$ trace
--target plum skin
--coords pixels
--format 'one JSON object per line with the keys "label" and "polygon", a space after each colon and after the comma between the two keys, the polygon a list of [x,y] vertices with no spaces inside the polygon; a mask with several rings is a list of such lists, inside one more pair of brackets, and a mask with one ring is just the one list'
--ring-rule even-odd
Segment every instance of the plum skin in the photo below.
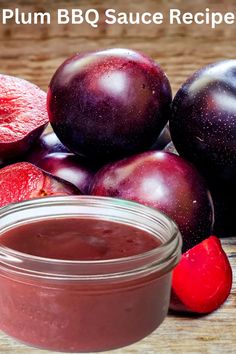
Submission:
{"label": "plum skin", "polygon": [[221,236],[234,236],[236,231],[236,225],[233,217],[235,208],[236,188],[236,73],[236,60],[226,60],[209,65],[194,73],[183,85],[176,94],[172,104],[172,114],[170,120],[170,130],[172,139],[175,146],[180,155],[194,163],[200,172],[206,179],[213,198],[216,209],[216,222],[214,232]]}
{"label": "plum skin", "polygon": [[58,69],[52,78],[48,92],[48,107],[49,119],[55,132],[64,145],[74,153],[106,161],[117,159],[147,149],[152,146],[169,118],[170,112],[170,105],[172,97],[169,81],[159,65],[149,58],[142,54],[128,49],[111,49],[102,51],[78,54],[65,61]]}
{"label": "plum skin", "polygon": [[45,171],[51,174],[64,180],[69,182],[74,185],[84,194],[88,194],[91,182],[96,171],[90,166],[88,164],[84,159],[77,156],[73,154],[67,153],[59,152],[57,153],[51,153],[42,157],[41,159],[37,160],[36,165]]}
{"label": "plum skin", "polygon": [[183,238],[183,250],[184,252],[210,235],[212,231],[214,216],[212,200],[204,179],[192,165],[176,155],[170,153],[159,151],[151,151],[140,154],[109,164],[101,169],[96,175],[91,185],[90,194],[95,195],[113,197],[132,200],[161,210],[174,220],[178,225]]}
{"label": "plum skin", "polygon": [[54,153],[70,153],[66,147],[61,143],[54,132],[43,132],[39,138],[35,141],[32,147],[28,153],[24,157],[25,160],[33,164],[37,165],[37,162],[41,160],[48,155]]}
{"label": "plum skin", "polygon": [[179,90],[174,98],[172,105],[172,114],[170,120],[170,131],[173,142],[179,154],[195,164],[203,175],[206,177],[210,184],[216,179],[234,186],[235,188],[236,172],[236,85],[236,60],[226,60],[207,66],[193,74],[183,85]]}
{"label": "plum skin", "polygon": [[16,162],[19,160],[22,160],[32,147],[32,146],[37,140],[40,136],[47,125],[49,123],[45,123],[45,124],[35,129],[20,140],[15,141],[5,144],[7,143],[1,143],[0,141],[0,167],[9,164]]}

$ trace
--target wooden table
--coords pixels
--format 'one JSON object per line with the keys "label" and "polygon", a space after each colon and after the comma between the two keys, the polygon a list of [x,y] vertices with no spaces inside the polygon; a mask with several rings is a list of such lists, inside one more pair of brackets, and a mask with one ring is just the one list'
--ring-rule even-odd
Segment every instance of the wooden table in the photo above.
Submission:
{"label": "wooden table", "polygon": [[[46,90],[51,76],[57,67],[65,58],[74,53],[83,50],[91,50],[110,47],[127,47],[144,51],[160,63],[169,77],[174,93],[185,79],[194,71],[204,65],[222,59],[235,57],[236,37],[235,26],[226,26],[222,25],[213,30],[206,26],[193,25],[189,26],[164,24],[160,26],[151,25],[147,26],[109,26],[104,24],[102,15],[99,28],[93,29],[87,25],[57,25],[54,19],[50,25],[30,26],[17,25],[13,23],[4,26],[0,24],[0,72],[25,78],[32,81]],[[177,317],[170,314],[159,329],[142,341],[126,348],[108,352],[116,354],[193,353],[236,353],[236,238],[222,240],[234,270],[234,282],[231,294],[227,302],[217,311],[205,317],[197,318]],[[169,8],[179,8],[184,11],[200,11],[208,7],[213,10],[222,12],[231,11],[235,12],[235,0],[223,1],[217,0],[213,1],[177,0],[168,1],[144,0],[125,1],[121,0],[112,0],[50,1],[44,0],[40,1],[21,0],[12,2],[1,0],[0,9],[17,6],[23,11],[50,11],[53,15],[57,8],[96,8],[102,14],[106,8],[114,8],[120,11],[148,11],[152,12],[160,11],[167,15]],[[27,347],[17,343],[5,335],[0,334],[0,353],[42,354],[47,352]]]}

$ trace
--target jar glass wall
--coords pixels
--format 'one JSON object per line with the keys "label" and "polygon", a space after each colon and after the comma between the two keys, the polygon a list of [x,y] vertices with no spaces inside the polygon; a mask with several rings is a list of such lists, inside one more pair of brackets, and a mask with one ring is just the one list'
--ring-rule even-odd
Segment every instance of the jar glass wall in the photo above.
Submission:
{"label": "jar glass wall", "polygon": [[171,285],[171,272],[179,259],[181,251],[181,236],[175,223],[165,215],[158,211],[136,203],[110,198],[83,196],[66,196],[37,199],[12,205],[1,209],[0,228],[0,237],[10,229],[14,232],[23,224],[43,220],[76,217],[100,222],[105,220],[114,222],[114,226],[121,223],[149,232],[160,241],[159,246],[149,251],[132,256],[117,259],[76,261],[44,258],[20,252],[4,246],[0,246],[0,329],[11,336],[27,344],[46,349],[71,352],[83,352],[107,350],[130,344],[146,336],[158,327],[164,319],[168,310]]}

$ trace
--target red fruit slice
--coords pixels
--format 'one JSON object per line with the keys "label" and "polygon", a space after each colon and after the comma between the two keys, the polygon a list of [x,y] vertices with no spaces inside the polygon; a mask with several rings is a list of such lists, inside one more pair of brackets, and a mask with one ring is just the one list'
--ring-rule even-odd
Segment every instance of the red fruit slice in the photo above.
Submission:
{"label": "red fruit slice", "polygon": [[173,273],[171,301],[170,306],[171,309],[179,311],[199,313],[209,313],[215,310],[224,303],[230,292],[232,285],[232,270],[227,256],[222,248],[220,241],[216,236],[211,236],[192,248],[182,255],[181,261],[175,268]]}
{"label": "red fruit slice", "polygon": [[46,108],[46,93],[35,85],[25,80],[18,78],[0,74],[0,163],[4,163],[21,155],[28,151],[35,139],[39,137],[48,121],[48,116]]}
{"label": "red fruit slice", "polygon": [[54,177],[48,174],[37,167],[29,163],[25,162],[20,162],[0,169],[0,207],[4,206],[10,203],[23,201],[29,199],[42,197],[54,195],[61,195],[80,194],[80,191],[74,186],[67,182],[60,179]]}

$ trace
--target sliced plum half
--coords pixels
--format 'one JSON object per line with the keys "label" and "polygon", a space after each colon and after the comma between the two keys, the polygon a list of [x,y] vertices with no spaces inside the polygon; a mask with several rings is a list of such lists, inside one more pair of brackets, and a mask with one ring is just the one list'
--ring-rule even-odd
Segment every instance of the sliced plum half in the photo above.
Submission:
{"label": "sliced plum half", "polygon": [[5,167],[0,170],[0,207],[7,205],[11,203],[19,202],[35,198],[57,195],[62,195],[81,194],[79,190],[73,185],[59,178],[57,178],[43,171],[39,168],[29,163],[25,162],[20,162]]}
{"label": "sliced plum half", "polygon": [[34,84],[20,78],[0,74],[0,164],[4,164],[15,160],[27,152],[33,143],[41,134],[48,122],[48,116],[46,106],[46,93]]}

